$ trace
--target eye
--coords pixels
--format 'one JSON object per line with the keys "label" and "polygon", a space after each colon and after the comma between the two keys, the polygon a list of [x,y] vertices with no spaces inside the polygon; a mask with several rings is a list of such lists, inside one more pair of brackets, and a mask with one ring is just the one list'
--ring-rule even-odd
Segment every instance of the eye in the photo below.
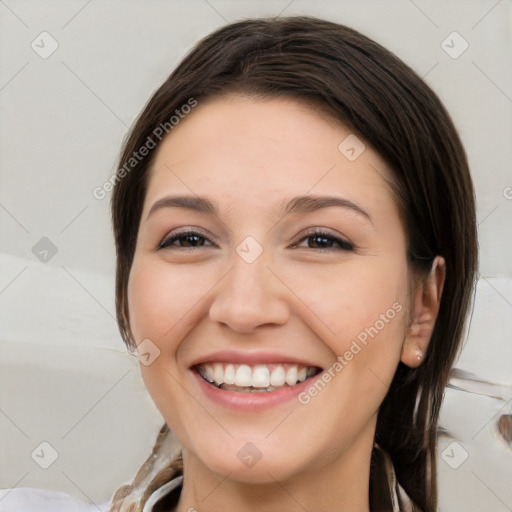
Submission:
{"label": "eye", "polygon": [[205,246],[214,246],[215,244],[205,236],[198,232],[189,230],[171,235],[160,243],[159,249],[170,248],[182,248],[186,249],[191,248],[197,248]]}
{"label": "eye", "polygon": [[327,250],[328,251],[338,250],[353,251],[354,247],[351,243],[341,238],[320,230],[315,230],[310,232],[297,243],[292,246],[295,247],[304,247],[301,243],[307,240],[307,247],[311,249]]}

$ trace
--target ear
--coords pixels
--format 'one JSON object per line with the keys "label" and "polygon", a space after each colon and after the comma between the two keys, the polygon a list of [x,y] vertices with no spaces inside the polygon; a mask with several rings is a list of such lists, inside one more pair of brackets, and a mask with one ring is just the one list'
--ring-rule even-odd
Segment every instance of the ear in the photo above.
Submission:
{"label": "ear", "polygon": [[410,312],[410,324],[407,331],[402,348],[401,361],[406,365],[412,368],[418,367],[423,362],[434,327],[438,312],[443,288],[445,280],[446,270],[445,259],[437,255],[433,262],[429,275],[417,281],[411,301],[412,303],[412,308]]}

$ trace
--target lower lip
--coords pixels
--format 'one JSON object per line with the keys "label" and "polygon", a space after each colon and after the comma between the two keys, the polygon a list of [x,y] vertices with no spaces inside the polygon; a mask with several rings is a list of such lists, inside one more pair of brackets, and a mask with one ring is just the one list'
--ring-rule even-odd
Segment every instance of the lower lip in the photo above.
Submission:
{"label": "lower lip", "polygon": [[286,386],[274,391],[266,392],[241,392],[221,389],[210,383],[200,376],[197,370],[191,370],[198,382],[200,387],[208,399],[222,406],[233,409],[249,411],[258,411],[276,406],[297,398],[299,394],[309,388],[313,383],[321,374],[320,373],[294,386]]}

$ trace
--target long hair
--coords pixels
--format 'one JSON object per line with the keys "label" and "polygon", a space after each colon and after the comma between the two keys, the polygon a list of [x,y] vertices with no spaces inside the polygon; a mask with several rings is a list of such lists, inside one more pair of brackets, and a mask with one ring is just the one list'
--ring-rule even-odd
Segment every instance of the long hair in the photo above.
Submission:
{"label": "long hair", "polygon": [[474,192],[465,152],[453,123],[439,99],[414,71],[385,48],[351,28],[312,17],[291,17],[245,20],[225,26],[200,41],[182,61],[151,98],[138,118],[124,144],[111,202],[113,227],[116,247],[116,314],[122,338],[130,349],[135,347],[130,327],[127,297],[127,286],[148,179],[155,150],[135,162],[129,159],[163,128],[172,135],[172,117],[193,103],[232,92],[257,97],[285,97],[312,104],[333,116],[372,147],[388,164],[392,172],[392,185],[405,224],[410,268],[427,273],[436,255],[444,256],[446,264],[446,278],[437,319],[423,365],[413,369],[399,363],[394,379],[379,411],[376,429],[376,441],[390,456],[395,468],[398,481],[421,511],[434,512],[437,506],[436,451],[438,416],[450,369],[460,348],[474,284],[477,265],[477,236]]}

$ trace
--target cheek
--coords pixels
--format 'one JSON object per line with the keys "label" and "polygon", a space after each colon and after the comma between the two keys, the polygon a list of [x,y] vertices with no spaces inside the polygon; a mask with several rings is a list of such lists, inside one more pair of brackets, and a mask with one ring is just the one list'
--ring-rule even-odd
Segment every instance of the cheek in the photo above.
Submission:
{"label": "cheek", "polygon": [[157,407],[173,431],[182,439],[187,439],[176,411],[185,411],[191,407],[181,385],[186,371],[179,363],[180,342],[197,321],[201,299],[211,286],[205,276],[197,275],[197,272],[175,268],[165,262],[140,256],[134,260],[128,283],[128,299],[131,328],[137,345],[143,340],[148,339],[158,347],[159,355],[148,365],[140,364],[140,371],[146,387]]}
{"label": "cheek", "polygon": [[[358,260],[327,269],[294,271],[294,274],[302,277],[293,279],[297,295],[302,297],[324,327],[324,335],[342,350],[347,339],[353,339],[377,323],[378,328],[382,328],[381,315],[384,315],[385,325],[401,329],[406,308],[405,302],[407,297],[407,269],[405,261],[379,258],[372,260]],[[393,322],[385,322],[389,318]]]}
{"label": "cheek", "polygon": [[[405,330],[407,305],[407,266],[405,258],[396,255],[388,258],[380,257],[373,260],[361,260],[333,269],[329,279],[325,276],[302,273],[300,288],[296,293],[304,299],[319,321],[315,322],[317,334],[332,352],[332,365],[327,369],[326,386],[330,391],[323,394],[318,393],[319,399],[311,398],[318,394],[315,390],[303,400],[312,400],[313,416],[320,416],[324,410],[329,410],[336,418],[332,425],[345,424],[347,411],[351,411],[351,426],[363,425],[379,407],[388,389],[399,362]],[[335,412],[332,407],[333,403],[337,404]],[[321,287],[312,283],[324,283]]]}
{"label": "cheek", "polygon": [[164,309],[166,290],[165,284],[156,268],[146,265],[137,264],[135,261],[130,273],[128,285],[128,305],[130,322],[131,328],[137,344],[143,339],[148,338],[153,341],[159,339],[159,334],[164,329],[162,313]]}
{"label": "cheek", "polygon": [[[361,407],[361,415],[377,408],[383,398],[392,379],[399,361],[405,332],[407,304],[407,278],[408,274],[406,258],[395,252],[392,256],[364,256],[330,268],[319,269],[314,272],[297,269],[294,274],[301,277],[295,279],[296,292],[314,313],[314,321],[310,323],[317,335],[331,351],[334,364],[339,363],[333,371],[337,399],[351,401],[350,409]],[[354,403],[349,397],[357,398]]]}
{"label": "cheek", "polygon": [[149,262],[134,262],[130,275],[128,286],[128,301],[131,327],[137,342],[142,339],[149,338],[157,344],[161,350],[168,350],[173,347],[172,339],[178,339],[178,333],[183,332],[197,313],[197,307],[203,297],[211,287],[209,273],[204,269],[185,269],[167,264],[165,262],[153,260]]}

